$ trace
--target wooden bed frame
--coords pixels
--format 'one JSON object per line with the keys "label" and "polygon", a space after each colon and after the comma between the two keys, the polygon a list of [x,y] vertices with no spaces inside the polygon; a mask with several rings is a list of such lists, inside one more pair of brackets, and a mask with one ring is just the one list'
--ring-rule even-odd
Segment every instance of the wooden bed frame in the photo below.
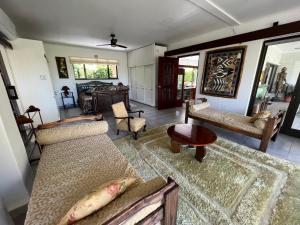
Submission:
{"label": "wooden bed frame", "polygon": [[[165,225],[176,225],[177,212],[179,187],[177,183],[172,179],[168,178],[166,185],[165,185],[154,193],[150,194],[139,200],[134,203],[122,211],[105,222],[103,225],[116,225],[120,224],[128,219],[138,213],[146,207],[152,205],[161,201],[161,205],[154,211],[138,222],[137,221],[136,225],[155,225],[160,222]],[[44,129],[53,128],[61,125],[79,121],[96,121],[103,120],[103,116],[100,114],[98,115],[85,115],[69,118],[48,123],[38,126],[38,129]]]}
{"label": "wooden bed frame", "polygon": [[[189,110],[190,106],[190,102],[186,101],[185,123],[188,123],[188,118],[190,118],[204,122],[206,122],[215,126],[229,130],[238,133],[255,138],[261,140],[259,150],[263,152],[266,152],[270,139],[273,141],[276,141],[277,136],[283,123],[286,112],[284,111],[279,111],[278,114],[273,117],[267,119],[266,125],[261,135],[247,131],[225,124],[214,121],[207,119],[194,116],[190,114]],[[196,100],[200,100],[203,102],[207,102],[207,98],[199,98]]]}

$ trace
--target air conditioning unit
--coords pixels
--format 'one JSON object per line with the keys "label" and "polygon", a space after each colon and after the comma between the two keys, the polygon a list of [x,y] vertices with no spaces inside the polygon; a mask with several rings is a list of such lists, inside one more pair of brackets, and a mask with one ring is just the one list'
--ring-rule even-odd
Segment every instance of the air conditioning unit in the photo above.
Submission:
{"label": "air conditioning unit", "polygon": [[16,29],[14,24],[13,23],[3,10],[0,7],[0,32],[5,35],[8,39],[9,40],[15,40],[17,37]]}

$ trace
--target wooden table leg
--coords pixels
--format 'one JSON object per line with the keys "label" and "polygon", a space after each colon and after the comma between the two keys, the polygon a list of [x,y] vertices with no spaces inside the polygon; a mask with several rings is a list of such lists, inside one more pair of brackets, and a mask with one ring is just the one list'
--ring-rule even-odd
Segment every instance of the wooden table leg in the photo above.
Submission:
{"label": "wooden table leg", "polygon": [[206,155],[206,148],[203,146],[197,146],[196,149],[196,153],[195,157],[197,161],[198,160],[200,162],[202,162]]}
{"label": "wooden table leg", "polygon": [[177,142],[171,139],[171,149],[173,153],[180,153],[180,147],[181,149],[180,143]]}

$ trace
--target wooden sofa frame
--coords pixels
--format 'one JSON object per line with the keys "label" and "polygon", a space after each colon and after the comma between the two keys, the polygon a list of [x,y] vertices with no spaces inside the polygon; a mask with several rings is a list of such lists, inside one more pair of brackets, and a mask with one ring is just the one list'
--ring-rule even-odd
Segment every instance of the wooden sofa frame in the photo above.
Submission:
{"label": "wooden sofa frame", "polygon": [[[161,221],[165,225],[176,225],[177,214],[178,200],[179,186],[173,179],[169,178],[167,180],[167,184],[158,190],[153,193],[148,195],[141,199],[137,201],[122,211],[105,222],[103,225],[117,225],[122,223],[131,217],[138,213],[146,207],[156,203],[161,202],[161,205],[154,211],[138,222],[136,225],[154,225]],[[38,126],[38,129],[46,129],[56,127],[65,124],[80,121],[96,121],[103,120],[102,115],[84,115],[65,119],[45,124]]]}
{"label": "wooden sofa frame", "polygon": [[179,187],[173,179],[168,178],[167,184],[154,193],[150,194],[134,203],[127,208],[110,219],[102,225],[116,225],[120,224],[136,214],[144,208],[153,204],[160,202],[163,204],[154,211],[138,222],[137,221],[136,225],[154,225],[161,221],[165,225],[176,225],[177,214],[178,200]]}
{"label": "wooden sofa frame", "polygon": [[[210,120],[209,119],[201,118],[192,115],[189,110],[190,106],[190,102],[186,101],[185,123],[188,123],[188,118],[190,118],[201,121],[202,122],[206,122],[215,126],[229,130],[238,133],[255,138],[261,140],[259,150],[266,153],[270,139],[273,141],[276,141],[277,136],[283,123],[285,116],[286,112],[284,111],[280,111],[273,117],[267,119],[266,125],[261,135],[247,131],[225,124]],[[203,102],[207,102],[207,98],[199,98],[196,100],[200,100]]]}

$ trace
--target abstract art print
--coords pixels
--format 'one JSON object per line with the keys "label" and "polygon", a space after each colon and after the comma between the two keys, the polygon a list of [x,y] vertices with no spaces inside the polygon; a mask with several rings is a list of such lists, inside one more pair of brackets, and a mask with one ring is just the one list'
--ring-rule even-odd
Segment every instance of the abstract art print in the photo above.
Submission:
{"label": "abstract art print", "polygon": [[230,48],[216,50],[207,52],[206,57],[203,75],[202,77],[201,94],[208,95],[223,97],[232,98],[236,98],[239,84],[241,77],[242,70],[244,58],[246,50],[246,46],[239,46]]}
{"label": "abstract art print", "polygon": [[67,79],[69,78],[68,73],[66,62],[66,58],[64,57],[55,57],[56,62],[59,76],[60,79]]}

